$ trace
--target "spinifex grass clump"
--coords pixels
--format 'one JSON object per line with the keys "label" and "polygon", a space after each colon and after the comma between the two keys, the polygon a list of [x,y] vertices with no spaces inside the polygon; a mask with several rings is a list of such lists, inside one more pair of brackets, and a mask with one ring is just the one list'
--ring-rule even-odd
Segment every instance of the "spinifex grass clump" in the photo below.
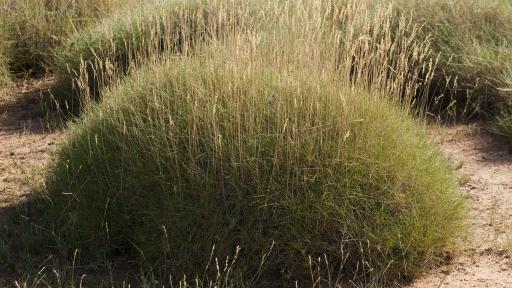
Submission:
{"label": "spinifex grass clump", "polygon": [[403,12],[412,14],[415,22],[424,26],[417,35],[420,39],[430,34],[433,40],[432,47],[434,55],[439,55],[439,62],[435,72],[432,91],[438,98],[430,100],[437,103],[440,112],[450,111],[449,116],[459,120],[464,120],[476,116],[491,119],[500,109],[502,104],[512,97],[510,90],[512,82],[512,2],[505,0],[476,0],[464,1],[431,0],[427,1],[395,1],[396,8]]}
{"label": "spinifex grass clump", "polygon": [[165,261],[176,275],[200,273],[215,246],[215,256],[231,255],[238,244],[242,247],[241,258],[243,270],[251,274],[259,270],[259,258],[275,243],[274,251],[265,265],[266,277],[285,277],[282,273],[290,273],[294,279],[302,279],[308,276],[307,256],[326,256],[333,265],[344,265],[345,274],[393,277],[414,275],[451,245],[453,238],[459,231],[461,203],[454,192],[455,183],[448,165],[426,141],[421,128],[403,111],[395,107],[385,98],[371,97],[362,91],[347,89],[324,77],[277,73],[263,68],[230,67],[219,62],[204,64],[204,59],[185,59],[142,70],[111,91],[101,105],[71,129],[68,140],[59,157],[50,186],[52,206],[48,212],[64,238],[73,246],[90,252],[123,253],[141,256],[150,263]]}
{"label": "spinifex grass clump", "polygon": [[127,73],[131,67],[138,66],[147,59],[162,54],[163,52],[187,54],[199,43],[212,41],[234,29],[238,17],[244,17],[242,7],[236,4],[237,1],[210,1],[190,0],[182,1],[165,0],[143,2],[123,8],[116,14],[95,25],[78,32],[63,45],[54,51],[56,62],[55,69],[59,77],[60,86],[56,93],[63,95],[65,101],[81,105],[90,98],[97,98],[99,91],[117,75]]}
{"label": "spinifex grass clump", "polygon": [[69,36],[79,29],[91,23],[96,19],[109,15],[112,8],[118,7],[128,0],[18,0],[14,1],[8,0],[0,0],[0,24],[8,33],[8,39],[11,43],[8,62],[11,70],[16,74],[43,75],[53,64],[53,58],[52,49],[64,43]]}
{"label": "spinifex grass clump", "polygon": [[[237,272],[244,276],[261,275],[260,281],[278,280],[288,287],[293,281],[309,278],[308,256],[325,259],[332,267],[321,273],[334,277],[393,280],[416,275],[453,247],[454,239],[461,230],[462,203],[455,191],[455,182],[449,166],[427,141],[421,125],[410,118],[410,103],[418,93],[418,75],[429,71],[428,43],[418,43],[410,37],[408,22],[402,19],[399,30],[391,32],[392,10],[378,7],[368,10],[374,1],[351,1],[342,6],[307,1],[270,4],[253,11],[260,23],[252,22],[257,29],[238,30],[224,39],[195,47],[197,52],[179,56],[168,51],[104,92],[103,102],[92,106],[71,128],[47,179],[48,204],[42,211],[40,226],[57,238],[59,251],[79,249],[90,260],[99,255],[134,257],[172,272],[177,277],[202,275],[214,246],[213,256],[223,260],[240,246]],[[261,267],[261,259],[272,245],[272,250]]]}
{"label": "spinifex grass clump", "polygon": [[[405,33],[390,33],[391,10],[379,8],[370,14],[366,8],[374,2],[353,1],[344,6],[325,6],[320,2],[282,3],[260,15],[262,30],[239,33],[222,43],[213,43],[192,55],[163,57],[160,63],[151,62],[104,93],[104,100],[71,127],[48,181],[50,205],[44,209],[44,225],[71,249],[79,249],[89,254],[138,256],[147,263],[160,263],[175,275],[201,275],[214,247],[213,256],[222,259],[240,246],[238,272],[245,276],[261,275],[262,279],[290,282],[309,278],[308,256],[325,258],[332,266],[323,275],[389,280],[416,275],[453,247],[454,239],[461,230],[462,207],[449,166],[426,140],[421,125],[410,118],[409,102],[418,91],[417,75],[428,65],[426,43],[417,43]],[[273,244],[273,248],[262,267],[261,258]],[[400,30],[408,30],[404,19]]]}

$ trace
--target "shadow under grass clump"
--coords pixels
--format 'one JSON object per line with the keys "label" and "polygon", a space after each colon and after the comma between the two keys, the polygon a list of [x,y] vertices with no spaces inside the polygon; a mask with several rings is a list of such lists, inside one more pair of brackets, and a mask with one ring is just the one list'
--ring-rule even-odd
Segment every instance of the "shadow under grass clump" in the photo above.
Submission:
{"label": "shadow under grass clump", "polygon": [[175,1],[166,0],[143,2],[136,5],[126,7],[114,15],[97,24],[78,32],[62,45],[54,50],[55,64],[53,68],[58,76],[58,82],[53,91],[60,105],[76,115],[87,102],[100,100],[100,91],[118,77],[126,74],[135,67],[139,66],[150,58],[157,57],[163,53],[168,54],[172,53],[186,55],[192,52],[198,44],[219,39],[233,31],[242,29],[237,24],[237,13],[242,14],[242,6],[236,2],[222,1],[203,1],[199,0],[185,1]]}
{"label": "shadow under grass clump", "polygon": [[[223,259],[241,246],[237,271],[243,275],[261,274],[261,281],[277,280],[288,284],[310,278],[308,256],[325,259],[335,268],[323,274],[340,272],[347,279],[381,279],[388,281],[415,276],[451,249],[462,228],[462,200],[455,191],[456,183],[448,164],[428,142],[420,125],[411,120],[409,115],[383,98],[369,95],[361,90],[344,88],[334,79],[324,76],[283,73],[248,65],[232,66],[220,61],[181,58],[142,69],[106,93],[103,101],[81,120],[73,124],[48,180],[48,205],[42,212],[43,226],[54,232],[70,250],[79,249],[88,255],[129,255],[147,264],[157,264],[175,275],[199,275],[212,256]],[[260,268],[261,258],[273,244],[273,251]]]}
{"label": "shadow under grass clump", "polygon": [[502,110],[501,112],[490,125],[490,131],[496,135],[502,138],[508,146],[509,153],[512,153],[512,107],[509,107]]}

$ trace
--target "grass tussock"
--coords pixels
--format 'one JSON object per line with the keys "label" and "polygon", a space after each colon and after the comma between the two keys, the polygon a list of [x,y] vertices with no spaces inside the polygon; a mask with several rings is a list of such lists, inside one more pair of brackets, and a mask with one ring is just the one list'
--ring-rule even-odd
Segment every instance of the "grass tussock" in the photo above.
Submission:
{"label": "grass tussock", "polygon": [[7,39],[11,44],[8,53],[8,69],[18,76],[31,75],[41,75],[46,73],[53,64],[53,54],[52,49],[64,43],[69,36],[81,28],[90,24],[96,19],[104,17],[109,14],[112,9],[120,6],[124,2],[120,0],[19,0],[15,1],[9,0],[0,0],[0,26],[7,31]]}
{"label": "grass tussock", "polygon": [[7,54],[9,50],[9,43],[7,39],[7,32],[5,28],[6,27],[0,27],[0,89],[1,89],[8,85],[11,81],[11,77],[10,72],[8,68],[8,56]]}
{"label": "grass tussock", "polygon": [[[405,18],[400,19],[398,29],[391,29],[394,15],[390,8],[381,6],[370,11],[373,1],[350,1],[341,5],[336,2],[299,2],[269,3],[255,11],[260,23],[240,19],[240,30],[225,39],[196,46],[196,52],[180,55],[170,52],[134,71],[125,79],[103,92],[103,99],[71,127],[47,180],[47,203],[37,217],[63,252],[79,249],[91,259],[101,255],[114,258],[118,255],[139,259],[143,264],[153,264],[174,275],[201,275],[210,259],[224,259],[239,248],[237,275],[288,284],[309,279],[312,259],[324,259],[331,265],[320,276],[385,283],[417,275],[453,249],[456,238],[462,229],[463,208],[450,167],[427,140],[421,123],[412,119],[411,103],[421,103],[422,87],[427,86],[432,64],[429,58],[429,41],[415,41],[416,28]],[[148,47],[161,43],[157,36]]]}
{"label": "grass tussock", "polygon": [[98,98],[99,91],[107,84],[120,75],[124,75],[135,67],[140,66],[147,58],[156,57],[164,53],[188,54],[193,52],[198,43],[222,40],[223,35],[231,33],[236,29],[241,30],[239,19],[244,18],[247,23],[250,16],[245,6],[237,5],[246,1],[202,1],[198,0],[182,1],[175,1],[165,0],[142,2],[127,6],[100,22],[76,33],[63,44],[55,50],[55,65],[54,69],[59,78],[59,86],[56,93],[63,94],[64,100],[69,102],[73,105],[83,105],[82,101],[92,98]]}
{"label": "grass tussock", "polygon": [[[241,246],[248,270],[255,273],[260,263],[252,261],[275,241],[277,251],[265,268],[275,273],[284,269],[301,278],[307,275],[306,255],[325,256],[333,263],[344,264],[349,273],[369,273],[391,277],[414,275],[447,248],[458,232],[460,202],[454,193],[454,183],[448,166],[429,145],[415,123],[385,100],[372,99],[363,92],[348,92],[330,82],[319,82],[266,72],[252,71],[246,79],[240,77],[244,71],[225,71],[223,66],[204,66],[188,60],[141,72],[107,96],[117,100],[107,101],[74,129],[55,169],[51,210],[65,221],[56,224],[64,229],[66,239],[77,246],[111,254],[117,249],[134,254],[141,252],[146,261],[167,260],[176,274],[198,272],[209,256],[209,248],[215,245],[219,257],[229,255],[237,244]],[[65,191],[69,196],[58,196]]]}
{"label": "grass tussock", "polygon": [[398,11],[412,14],[415,23],[424,26],[417,35],[421,39],[427,35],[432,35],[432,48],[434,55],[439,55],[439,61],[435,72],[432,91],[438,96],[430,100],[438,106],[437,112],[448,112],[447,116],[453,119],[466,120],[477,116],[486,119],[491,119],[501,110],[501,106],[509,100],[512,95],[510,91],[512,84],[512,38],[512,5],[510,1],[502,0],[483,1],[479,0],[462,1],[431,0],[427,1],[395,1],[395,6]]}

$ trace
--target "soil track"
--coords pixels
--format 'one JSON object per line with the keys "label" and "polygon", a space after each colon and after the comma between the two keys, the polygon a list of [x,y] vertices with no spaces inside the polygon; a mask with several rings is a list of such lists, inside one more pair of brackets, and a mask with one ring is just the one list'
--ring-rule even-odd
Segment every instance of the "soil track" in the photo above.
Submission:
{"label": "soil track", "polygon": [[[437,268],[428,275],[416,281],[410,286],[415,288],[432,287],[512,287],[512,205],[512,156],[507,147],[484,132],[479,124],[449,127],[440,127],[431,129],[431,135],[440,145],[442,150],[453,162],[461,181],[461,193],[467,196],[470,210],[469,236],[463,240],[465,249],[454,260],[452,264]],[[40,93],[50,85],[52,80],[28,81],[11,88],[0,91],[0,219],[3,209],[13,206],[22,201],[40,179],[43,169],[61,136],[61,132],[48,130],[44,123],[39,104]],[[2,282],[6,275],[0,275],[0,287]]]}
{"label": "soil track", "polygon": [[469,236],[464,240],[465,248],[459,256],[455,258],[452,264],[437,269],[425,277],[416,281],[411,287],[419,288],[434,287],[512,287],[512,156],[510,148],[492,137],[478,124],[461,126],[447,127],[432,129],[431,134],[440,144],[442,150],[455,166],[461,183],[461,191],[468,199],[470,217],[469,222]]}

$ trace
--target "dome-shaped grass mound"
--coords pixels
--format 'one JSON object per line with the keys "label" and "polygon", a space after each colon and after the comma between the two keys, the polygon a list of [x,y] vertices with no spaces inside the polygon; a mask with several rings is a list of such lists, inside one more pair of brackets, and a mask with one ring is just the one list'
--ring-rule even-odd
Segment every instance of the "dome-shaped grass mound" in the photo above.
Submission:
{"label": "dome-shaped grass mound", "polygon": [[238,266],[246,273],[260,271],[261,256],[274,246],[264,266],[262,277],[296,280],[309,276],[307,256],[325,257],[333,267],[341,267],[345,276],[386,277],[414,276],[451,247],[461,228],[462,202],[455,190],[456,185],[449,166],[428,142],[422,128],[403,111],[381,98],[341,87],[336,80],[313,75],[301,76],[290,72],[284,73],[243,65],[235,66],[198,58],[188,59],[183,58],[141,70],[107,93],[108,97],[86,117],[73,126],[55,164],[52,180],[48,184],[52,206],[46,208],[45,218],[72,247],[95,253],[139,255],[149,263],[165,262],[177,276],[201,274],[215,245],[214,256],[222,257],[233,254],[237,245],[241,247]]}

